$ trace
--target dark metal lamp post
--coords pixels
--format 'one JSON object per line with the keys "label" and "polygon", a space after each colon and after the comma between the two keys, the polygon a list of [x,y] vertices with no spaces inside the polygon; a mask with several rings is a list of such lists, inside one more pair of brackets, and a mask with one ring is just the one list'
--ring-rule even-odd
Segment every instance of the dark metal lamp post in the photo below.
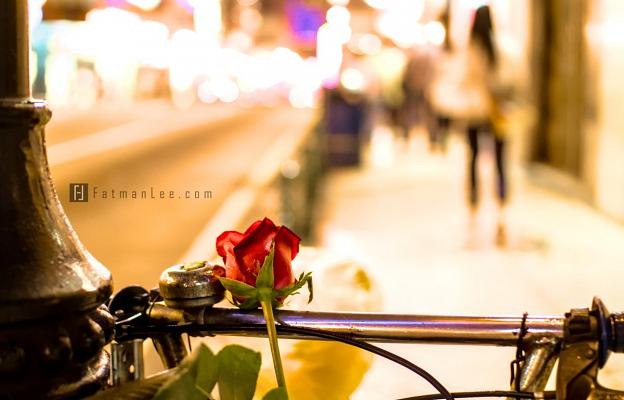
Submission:
{"label": "dark metal lamp post", "polygon": [[103,304],[112,292],[110,273],[83,248],[63,211],[50,178],[43,135],[45,126],[51,114],[44,102],[30,99],[29,62],[28,0],[1,0],[0,5],[0,399],[78,398],[98,390],[108,377],[108,355],[102,350],[112,335],[112,319]]}

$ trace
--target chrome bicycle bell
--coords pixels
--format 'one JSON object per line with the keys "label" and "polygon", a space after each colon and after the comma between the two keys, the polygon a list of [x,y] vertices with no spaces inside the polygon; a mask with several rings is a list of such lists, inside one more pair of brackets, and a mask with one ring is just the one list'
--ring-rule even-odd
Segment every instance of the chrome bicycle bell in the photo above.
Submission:
{"label": "chrome bicycle bell", "polygon": [[224,297],[224,289],[218,278],[225,275],[225,271],[223,267],[209,263],[205,261],[195,262],[175,265],[166,269],[161,275],[159,283],[160,293],[164,300],[165,304],[169,307],[177,309],[194,309],[202,307],[209,307],[221,301]]}

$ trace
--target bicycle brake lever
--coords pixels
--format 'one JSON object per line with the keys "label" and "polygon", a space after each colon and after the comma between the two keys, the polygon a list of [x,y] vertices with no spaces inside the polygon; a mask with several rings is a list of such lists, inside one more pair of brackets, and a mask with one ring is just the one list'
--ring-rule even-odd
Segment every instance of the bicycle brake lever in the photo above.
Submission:
{"label": "bicycle brake lever", "polygon": [[614,349],[610,343],[613,339],[612,319],[603,303],[598,298],[594,298],[592,309],[574,309],[567,313],[564,325],[564,337],[559,358],[559,365],[557,375],[557,386],[556,391],[558,400],[605,399],[613,400],[618,399],[624,399],[624,391],[613,390],[602,386],[598,383],[598,371],[605,365],[610,349]]}

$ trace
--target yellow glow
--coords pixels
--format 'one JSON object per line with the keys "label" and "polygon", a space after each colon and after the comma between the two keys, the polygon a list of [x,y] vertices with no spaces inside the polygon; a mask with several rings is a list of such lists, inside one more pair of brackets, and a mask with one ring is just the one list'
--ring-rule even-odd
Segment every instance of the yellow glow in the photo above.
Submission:
{"label": "yellow glow", "polygon": [[162,23],[153,21],[144,21],[141,25],[140,33],[138,37],[139,45],[138,50],[141,65],[147,66],[160,69],[168,68],[169,35],[170,33],[168,27]]}
{"label": "yellow glow", "polygon": [[195,30],[199,35],[215,38],[220,37],[223,29],[221,0],[202,0],[193,2],[194,10],[194,15],[193,13]]}
{"label": "yellow glow", "polygon": [[392,82],[400,78],[404,70],[407,60],[405,52],[393,47],[384,47],[380,53],[371,59],[373,66],[382,82]]}
{"label": "yellow glow", "polygon": [[322,83],[318,78],[317,74],[315,69],[308,69],[307,71],[303,70],[299,83],[292,88],[289,93],[289,101],[292,106],[296,108],[314,108],[316,104],[317,95]]}
{"label": "yellow glow", "polygon": [[348,43],[351,38],[352,31],[349,25],[351,19],[351,15],[348,9],[343,6],[332,6],[326,13],[327,26],[326,30],[333,40],[337,41],[340,45]]}
{"label": "yellow glow", "polygon": [[425,33],[422,24],[418,23],[424,12],[425,4],[425,0],[387,0],[384,4],[384,10],[378,17],[376,21],[376,29],[382,35],[390,39],[397,45],[404,48],[408,48],[417,45],[421,45],[426,43]]}
{"label": "yellow glow", "polygon": [[446,33],[444,26],[440,22],[436,21],[432,21],[427,23],[424,27],[424,33],[427,41],[432,44],[438,46],[442,45],[445,39]]}
{"label": "yellow glow", "polygon": [[382,126],[374,128],[371,136],[370,155],[372,164],[377,167],[387,167],[391,166],[395,158],[394,143],[394,134],[390,128]]}
{"label": "yellow glow", "polygon": [[358,46],[360,50],[363,54],[370,55],[378,54],[381,49],[382,45],[380,38],[376,35],[372,34],[363,34],[358,41]]}
{"label": "yellow glow", "polygon": [[261,27],[263,19],[262,14],[257,10],[253,8],[246,8],[241,10],[239,20],[240,27],[244,30],[250,32],[255,32]]}
{"label": "yellow glow", "polygon": [[154,9],[160,5],[161,4],[161,0],[126,0],[129,4],[133,5],[145,11],[150,11]]}
{"label": "yellow glow", "polygon": [[29,63],[30,61],[29,70],[30,82],[31,86],[33,85],[37,77],[38,71],[37,64],[38,66],[38,57],[36,52],[31,50],[30,52]]}
{"label": "yellow glow", "polygon": [[59,52],[48,56],[46,60],[46,75],[45,79],[46,85],[46,99],[52,107],[62,107],[68,105],[71,100],[71,95],[72,83],[76,73],[76,61],[73,56],[65,52]]}
{"label": "yellow glow", "polygon": [[368,5],[374,8],[381,10],[402,13],[405,17],[413,20],[417,20],[421,18],[425,7],[425,0],[364,0]]}
{"label": "yellow glow", "polygon": [[351,15],[349,11],[346,7],[342,6],[333,6],[328,9],[326,15],[326,19],[329,24],[336,25],[347,25],[350,23]]}
{"label": "yellow glow", "polygon": [[296,52],[284,47],[278,47],[272,52],[270,61],[276,72],[278,80],[291,84],[295,84],[298,78],[297,73],[302,68],[303,60]]}
{"label": "yellow glow", "polygon": [[214,95],[219,98],[222,102],[229,103],[236,101],[239,97],[240,93],[238,86],[233,82],[229,79],[221,79],[214,82],[212,88]]}
{"label": "yellow glow", "polygon": [[137,70],[139,66],[139,54],[137,49],[141,33],[142,21],[136,14],[116,8],[90,10],[87,14],[83,38],[78,35],[70,40],[80,43],[88,51],[92,52],[94,60],[95,71],[101,80],[104,96],[113,99],[124,102],[129,102],[133,99],[136,86]]}
{"label": "yellow glow", "polygon": [[296,108],[315,108],[319,92],[323,82],[321,74],[319,70],[319,66],[316,58],[308,58],[300,64],[296,75],[289,93],[289,101],[292,106]]}
{"label": "yellow glow", "polygon": [[289,94],[289,101],[292,106],[296,108],[312,108],[314,105],[314,94],[300,87],[296,87],[291,90]]}
{"label": "yellow glow", "polygon": [[487,0],[470,0],[471,2],[471,6],[476,9],[484,5],[489,5],[491,1]]}
{"label": "yellow glow", "polygon": [[197,34],[191,30],[185,29],[180,29],[173,34],[171,41],[171,47],[172,51],[169,63],[170,63],[169,79],[171,88],[173,92],[186,92],[192,88],[196,75],[196,67],[197,63],[194,56],[198,47],[197,42]]}
{"label": "yellow glow", "polygon": [[41,23],[43,16],[42,8],[47,0],[29,0],[28,4],[29,10],[29,27],[31,32]]}
{"label": "yellow glow", "polygon": [[198,96],[201,101],[205,103],[213,103],[217,101],[218,100],[217,96],[213,93],[212,86],[210,81],[203,81],[198,87]]}
{"label": "yellow glow", "polygon": [[235,49],[239,51],[249,51],[253,46],[253,39],[251,35],[240,29],[236,29],[231,32],[227,37],[225,41],[226,45],[231,48]]}
{"label": "yellow glow", "polygon": [[365,85],[365,80],[364,76],[360,70],[353,68],[347,68],[342,72],[340,80],[341,85],[346,89],[353,92],[360,92],[364,89]]}
{"label": "yellow glow", "polygon": [[338,40],[337,33],[333,27],[326,23],[321,26],[317,34],[317,60],[323,80],[331,79],[337,77],[342,63],[343,54],[342,51],[342,41]]}
{"label": "yellow glow", "polygon": [[371,7],[378,9],[386,9],[388,6],[389,1],[387,0],[365,0],[366,4],[370,6]]}

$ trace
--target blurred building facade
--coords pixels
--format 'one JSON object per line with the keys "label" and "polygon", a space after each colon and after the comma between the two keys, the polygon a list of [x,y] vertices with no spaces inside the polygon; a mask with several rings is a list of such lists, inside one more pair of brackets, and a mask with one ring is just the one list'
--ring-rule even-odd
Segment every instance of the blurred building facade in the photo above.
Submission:
{"label": "blurred building facade", "polygon": [[597,90],[596,101],[598,111],[592,127],[593,141],[589,160],[593,165],[591,182],[595,200],[599,207],[620,220],[624,220],[624,169],[619,165],[624,154],[624,116],[622,105],[622,95],[624,87],[624,78],[621,72],[624,68],[624,8],[624,3],[616,0],[599,0],[591,3],[590,16],[586,29],[591,51],[590,57],[597,57],[592,61],[597,65],[596,75],[593,79]]}
{"label": "blurred building facade", "polygon": [[624,10],[624,3],[616,0],[533,0],[530,4],[530,41],[531,95],[536,114],[530,138],[529,160],[546,165],[572,179],[568,188],[619,220],[624,222],[624,169],[618,166],[619,160],[624,154],[624,115],[621,110],[621,95],[624,83],[620,72],[624,66],[622,57]]}

